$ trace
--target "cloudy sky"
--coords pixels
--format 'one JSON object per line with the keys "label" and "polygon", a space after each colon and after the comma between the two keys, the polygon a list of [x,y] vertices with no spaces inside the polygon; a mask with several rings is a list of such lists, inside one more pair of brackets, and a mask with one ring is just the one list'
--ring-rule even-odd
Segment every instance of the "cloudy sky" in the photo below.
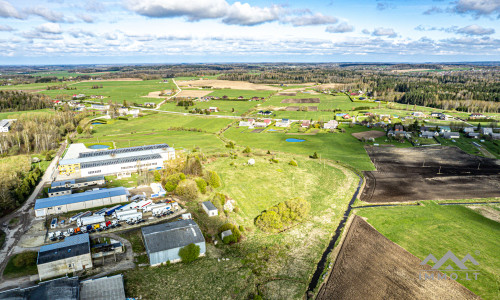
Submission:
{"label": "cloudy sky", "polygon": [[203,62],[413,62],[478,61],[500,61],[500,0],[278,0],[274,1],[252,0],[81,0],[0,0],[0,64],[162,63]]}

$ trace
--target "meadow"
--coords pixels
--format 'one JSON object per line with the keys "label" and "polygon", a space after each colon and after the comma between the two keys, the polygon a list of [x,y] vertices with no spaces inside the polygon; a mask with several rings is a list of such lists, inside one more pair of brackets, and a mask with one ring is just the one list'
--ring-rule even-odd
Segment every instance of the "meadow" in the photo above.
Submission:
{"label": "meadow", "polygon": [[212,114],[223,115],[228,115],[239,116],[247,112],[251,109],[259,105],[260,101],[249,101],[227,100],[212,100],[205,102],[193,102],[196,104],[194,106],[190,106],[186,109],[185,107],[181,106],[177,106],[175,102],[169,102],[162,105],[160,109],[165,111],[186,112],[190,111],[194,108],[204,109],[208,109],[210,107],[217,107],[219,111]]}
{"label": "meadow", "polygon": [[457,281],[484,299],[493,299],[498,298],[498,287],[500,283],[497,272],[500,268],[500,258],[497,253],[500,246],[500,223],[488,219],[468,208],[460,205],[452,206],[440,206],[433,202],[427,202],[418,206],[410,206],[375,208],[366,208],[356,211],[357,215],[367,218],[367,221],[385,236],[422,260],[431,253],[438,259],[443,256],[446,252],[451,251],[460,259],[469,253],[478,261],[479,265],[473,267],[479,270],[478,280],[466,280],[462,278]]}
{"label": "meadow", "polygon": [[207,96],[217,97],[221,97],[226,96],[229,98],[237,98],[241,96],[247,99],[254,97],[268,97],[275,93],[274,91],[254,90],[256,91],[248,90],[247,90],[225,89],[221,89],[219,90],[215,90]]}
{"label": "meadow", "polygon": [[[224,136],[233,141],[240,146],[247,146],[264,150],[278,151],[303,155],[311,155],[316,152],[324,158],[339,161],[349,165],[359,170],[374,170],[374,167],[367,154],[364,148],[364,143],[354,138],[351,134],[357,132],[366,131],[366,127],[357,126],[350,128],[347,126],[340,127],[345,129],[346,133],[319,133],[315,135],[288,135],[284,132],[271,132],[267,131],[260,133],[253,133],[248,128],[244,127],[239,128],[233,126],[224,132]],[[291,143],[286,141],[287,138],[295,138],[304,139],[306,142]]]}
{"label": "meadow", "polygon": [[16,119],[19,115],[27,113],[31,113],[44,112],[54,113],[55,112],[54,109],[48,108],[47,109],[43,109],[27,111],[23,111],[5,112],[0,112],[0,119]]}
{"label": "meadow", "polygon": [[[135,103],[141,104],[147,102],[153,102],[158,103],[163,99],[157,98],[142,97],[147,96],[150,92],[174,89],[175,85],[171,79],[168,83],[164,83],[160,80],[134,81],[96,81],[89,82],[80,82],[67,85],[77,90],[47,90],[39,92],[50,96],[63,95],[71,96],[74,94],[84,94],[88,96],[93,95],[102,95],[108,97],[102,100],[105,104],[110,100],[114,102],[121,103],[125,100],[130,104]],[[93,85],[103,86],[103,88],[91,89]],[[96,100],[98,103],[100,100]]]}
{"label": "meadow", "polygon": [[[239,153],[235,159],[228,157],[220,157],[212,159],[205,165],[206,169],[216,171],[222,179],[222,186],[196,200],[182,203],[192,214],[206,236],[213,237],[220,225],[226,222],[244,226],[242,241],[236,244],[228,245],[207,243],[207,256],[189,264],[180,263],[154,268],[141,268],[125,272],[125,281],[128,295],[141,296],[152,299],[167,292],[171,299],[191,298],[226,299],[230,298],[247,299],[252,294],[261,293],[265,299],[302,299],[315,267],[332,235],[336,224],[339,222],[357,183],[357,176],[345,168],[290,154],[276,154],[268,155],[261,151],[253,151],[249,156]],[[278,203],[294,197],[302,197],[311,203],[311,212],[305,221],[283,232],[272,234],[263,232],[254,225],[254,219],[263,211]],[[224,193],[236,202],[237,211],[225,213],[220,210],[220,217],[210,218],[201,210],[199,202],[211,199],[215,192]],[[246,163],[250,157],[255,159],[255,165],[250,166]],[[293,159],[298,163],[297,167],[287,164]],[[279,163],[269,163],[273,156]],[[229,258],[219,262],[218,258]]]}

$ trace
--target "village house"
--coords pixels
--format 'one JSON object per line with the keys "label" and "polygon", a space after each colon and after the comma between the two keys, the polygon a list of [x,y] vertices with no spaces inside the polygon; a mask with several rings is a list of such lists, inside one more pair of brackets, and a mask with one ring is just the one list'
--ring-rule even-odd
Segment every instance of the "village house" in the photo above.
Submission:
{"label": "village house", "polygon": [[491,136],[493,140],[499,140],[500,138],[500,133],[491,133]]}
{"label": "village house", "polygon": [[463,129],[464,133],[473,133],[474,131],[474,127],[467,127]]}
{"label": "village house", "polygon": [[276,122],[275,126],[278,127],[288,127],[292,124],[291,123],[289,119],[283,119],[280,121]]}
{"label": "village house", "polygon": [[438,133],[437,132],[429,131],[423,131],[422,133],[421,131],[420,137],[430,139],[438,135]]}
{"label": "village house", "polygon": [[202,207],[205,212],[206,212],[209,217],[217,216],[218,214],[218,209],[209,201],[204,201],[206,202],[202,202]]}
{"label": "village house", "polygon": [[208,111],[213,112],[217,112],[220,110],[216,107],[210,107],[209,106]]}
{"label": "village house", "polygon": [[93,109],[100,110],[108,110],[110,109],[110,105],[95,104],[91,104],[91,108]]}
{"label": "village house", "polygon": [[413,111],[412,116],[417,117],[424,117],[425,115],[424,113],[420,112],[414,112]]}
{"label": "village house", "polygon": [[484,127],[480,128],[480,134],[485,135],[489,135],[493,133],[493,129],[491,128]]}
{"label": "village house", "polygon": [[467,132],[467,137],[472,138],[477,138],[475,139],[479,138],[480,134],[480,133],[471,132]]}
{"label": "village house", "polygon": [[255,122],[253,125],[254,127],[259,128],[264,128],[268,126],[268,124],[264,122]]}
{"label": "village house", "polygon": [[267,125],[265,126],[269,126],[272,122],[272,120],[270,119],[264,119],[263,122]]}
{"label": "village house", "polygon": [[323,128],[326,129],[336,129],[338,125],[338,122],[334,120],[330,120],[329,122],[323,124]]}
{"label": "village house", "polygon": [[457,132],[444,132],[443,134],[442,132],[442,137],[446,139],[451,139],[460,138],[460,134]]}
{"label": "village house", "polygon": [[483,114],[479,113],[473,113],[471,114],[470,114],[469,118],[472,119],[481,119],[486,117]]}
{"label": "village house", "polygon": [[308,128],[311,124],[312,123],[308,120],[303,120],[305,121],[302,121],[301,127],[304,128]]}

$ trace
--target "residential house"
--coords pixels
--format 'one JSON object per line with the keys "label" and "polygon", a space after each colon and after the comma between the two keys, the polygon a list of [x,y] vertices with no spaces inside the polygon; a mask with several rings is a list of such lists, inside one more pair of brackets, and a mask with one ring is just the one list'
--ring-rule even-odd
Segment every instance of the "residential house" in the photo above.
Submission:
{"label": "residential house", "polygon": [[435,136],[439,134],[437,132],[429,131],[423,131],[422,133],[421,131],[420,137],[424,138],[431,139]]}
{"label": "residential house", "polygon": [[254,127],[259,128],[264,128],[268,126],[268,124],[264,122],[255,122],[253,125]]}
{"label": "residential house", "polygon": [[500,133],[491,133],[491,136],[493,140],[500,140]]}
{"label": "residential house", "polygon": [[485,135],[489,135],[493,133],[493,129],[491,128],[484,127],[480,128],[480,134]]}
{"label": "residential house", "polygon": [[420,112],[414,112],[413,111],[412,116],[417,117],[424,117],[425,115],[424,113]]}
{"label": "residential house", "polygon": [[323,128],[326,129],[336,129],[338,125],[338,122],[335,120],[331,120],[323,124]]}
{"label": "residential house", "polygon": [[467,127],[463,129],[464,133],[473,133],[475,131],[474,128],[475,127]]}
{"label": "residential house", "polygon": [[276,122],[275,126],[278,127],[288,127],[292,124],[291,123],[289,119],[283,119],[280,121]]}
{"label": "residential house", "polygon": [[473,113],[471,114],[470,114],[469,118],[472,119],[481,119],[486,117],[483,114],[479,113]]}
{"label": "residential house", "polygon": [[311,124],[312,123],[308,120],[303,120],[305,121],[302,121],[301,127],[304,128],[308,128]]}
{"label": "residential house", "polygon": [[216,107],[210,107],[209,106],[208,111],[213,112],[217,112],[220,110]]}
{"label": "residential house", "polygon": [[479,138],[480,134],[481,133],[471,132],[467,132],[467,137],[472,138],[477,138],[475,139]]}
{"label": "residential house", "polygon": [[351,116],[348,114],[344,114],[346,115],[342,116],[343,119],[351,119]]}
{"label": "residential house", "polygon": [[130,114],[135,118],[139,116],[140,112],[140,110],[138,109],[129,109],[129,114]]}
{"label": "residential house", "polygon": [[249,122],[247,121],[240,121],[239,124],[240,127],[249,127],[253,125]]}
{"label": "residential house", "polygon": [[446,139],[451,139],[460,138],[460,134],[457,132],[444,132],[443,134],[442,132],[442,137]]}
{"label": "residential house", "polygon": [[270,119],[264,119],[263,122],[267,125],[265,126],[269,126],[272,122],[272,120]]}
{"label": "residential house", "polygon": [[108,110],[110,109],[110,105],[93,104],[92,105],[91,103],[91,107],[92,109],[101,110]]}

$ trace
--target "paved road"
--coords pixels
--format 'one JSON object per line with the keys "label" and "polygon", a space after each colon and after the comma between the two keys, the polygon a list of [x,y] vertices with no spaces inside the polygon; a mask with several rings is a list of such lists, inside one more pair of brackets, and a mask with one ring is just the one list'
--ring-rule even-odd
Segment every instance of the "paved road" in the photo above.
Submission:
{"label": "paved road", "polygon": [[37,195],[43,188],[46,182],[52,182],[52,177],[59,159],[66,147],[67,142],[65,140],[60,147],[57,153],[46,170],[39,183],[30,196],[20,208],[8,215],[1,218],[0,221],[1,224],[8,223],[12,218],[16,217],[20,220],[17,226],[11,229],[7,227],[2,228],[6,234],[5,244],[0,252],[0,283],[3,282],[3,271],[8,261],[8,257],[13,253],[14,248],[23,234],[27,232],[31,226],[34,219],[34,215],[32,212],[31,208],[34,204]]}

